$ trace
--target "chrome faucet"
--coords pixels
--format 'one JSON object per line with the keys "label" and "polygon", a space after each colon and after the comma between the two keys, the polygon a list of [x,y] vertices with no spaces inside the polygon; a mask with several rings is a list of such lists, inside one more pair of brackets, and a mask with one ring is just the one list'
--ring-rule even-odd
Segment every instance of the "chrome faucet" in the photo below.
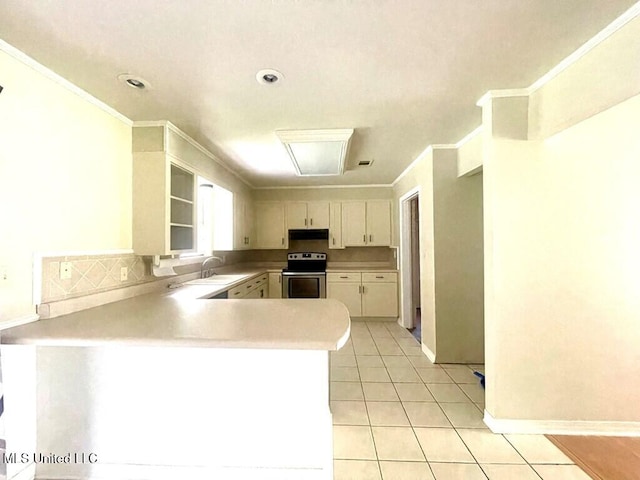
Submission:
{"label": "chrome faucet", "polygon": [[225,262],[224,258],[219,257],[215,256],[207,257],[203,262],[201,266],[201,278],[207,278],[217,274],[210,265],[214,260],[218,260],[220,263],[220,265],[224,264]]}

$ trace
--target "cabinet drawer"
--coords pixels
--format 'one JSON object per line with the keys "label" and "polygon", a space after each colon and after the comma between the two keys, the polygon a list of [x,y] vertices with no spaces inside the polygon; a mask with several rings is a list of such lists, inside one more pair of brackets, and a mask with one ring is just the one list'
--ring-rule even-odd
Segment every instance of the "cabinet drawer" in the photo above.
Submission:
{"label": "cabinet drawer", "polygon": [[389,282],[397,283],[397,272],[362,272],[362,282],[365,283],[391,283]]}
{"label": "cabinet drawer", "polygon": [[229,289],[228,294],[228,298],[231,299],[238,298],[242,298],[247,292],[247,288],[246,290],[245,285],[244,283],[240,285],[233,288]]}
{"label": "cabinet drawer", "polygon": [[340,282],[356,282],[361,283],[361,272],[331,272],[327,274],[327,282],[339,283]]}

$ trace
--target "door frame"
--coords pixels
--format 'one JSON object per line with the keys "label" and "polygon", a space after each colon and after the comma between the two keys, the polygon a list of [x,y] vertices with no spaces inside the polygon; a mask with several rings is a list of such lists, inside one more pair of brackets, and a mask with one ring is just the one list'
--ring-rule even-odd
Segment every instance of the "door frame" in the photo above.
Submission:
{"label": "door frame", "polygon": [[[416,186],[407,192],[399,198],[399,221],[400,244],[399,253],[400,275],[401,279],[400,284],[400,308],[401,312],[400,317],[400,324],[405,328],[414,328],[413,288],[411,257],[411,200],[416,197],[419,199],[421,192],[420,186]],[[418,234],[420,239],[420,219],[419,217],[418,222]],[[421,270],[421,261],[417,268]]]}

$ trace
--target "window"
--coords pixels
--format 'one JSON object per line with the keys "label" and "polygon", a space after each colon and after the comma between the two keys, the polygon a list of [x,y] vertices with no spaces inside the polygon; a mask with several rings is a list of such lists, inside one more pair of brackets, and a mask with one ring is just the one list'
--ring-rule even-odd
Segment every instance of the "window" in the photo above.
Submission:
{"label": "window", "polygon": [[208,256],[214,251],[225,251],[232,250],[233,244],[233,194],[228,190],[213,183],[202,177],[198,177],[198,228],[197,251]]}

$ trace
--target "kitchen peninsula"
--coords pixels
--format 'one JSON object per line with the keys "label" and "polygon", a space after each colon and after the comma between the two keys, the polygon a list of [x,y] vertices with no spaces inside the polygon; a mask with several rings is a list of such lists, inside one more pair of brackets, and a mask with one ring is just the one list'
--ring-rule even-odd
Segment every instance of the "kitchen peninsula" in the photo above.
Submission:
{"label": "kitchen peninsula", "polygon": [[23,469],[25,478],[142,479],[206,478],[245,479],[332,479],[332,425],[329,407],[329,351],[339,349],[349,338],[350,322],[346,306],[335,300],[319,299],[201,300],[202,286],[187,286],[170,293],[149,294],[2,331],[1,343],[5,394],[7,452],[67,455],[90,459],[94,462],[8,464],[9,478]]}

